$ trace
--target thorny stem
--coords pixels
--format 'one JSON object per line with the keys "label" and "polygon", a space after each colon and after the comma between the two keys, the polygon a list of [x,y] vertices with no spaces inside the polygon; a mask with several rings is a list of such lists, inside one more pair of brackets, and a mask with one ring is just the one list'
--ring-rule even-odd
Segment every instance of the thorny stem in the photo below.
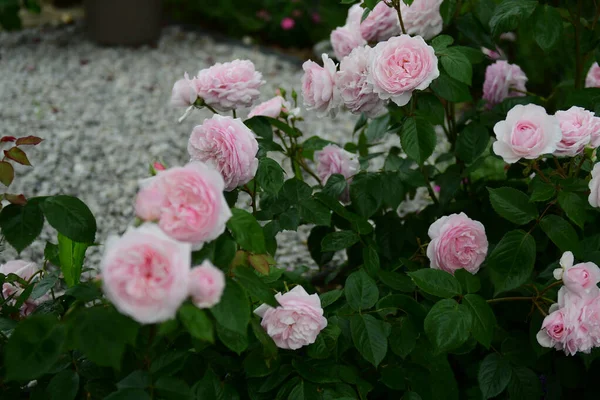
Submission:
{"label": "thorny stem", "polygon": [[559,172],[564,179],[566,177],[566,173],[562,166],[559,162],[557,157],[555,156],[553,156],[553,159],[556,166]]}
{"label": "thorny stem", "polygon": [[544,174],[539,167],[536,159],[536,161],[533,162],[532,167],[540,177],[545,183],[550,183],[550,181]]}
{"label": "thorny stem", "polygon": [[559,285],[563,283],[562,280],[560,280],[551,284],[545,288],[539,293],[538,297],[540,297],[540,298],[550,289]]}
{"label": "thorny stem", "polygon": [[542,290],[538,292],[536,288],[536,296],[520,297],[507,297],[487,300],[487,303],[494,303],[510,301],[532,301],[533,305],[538,309],[543,316],[547,316],[547,312],[540,306],[539,301],[553,303],[555,302],[553,300],[542,296],[543,294],[553,287],[562,284],[562,281],[558,281],[551,284]]}
{"label": "thorny stem", "polygon": [[297,160],[299,165],[310,175],[320,184],[318,185],[323,185],[322,181],[320,179],[306,164],[302,158],[300,158]]}
{"label": "thorny stem", "polygon": [[487,303],[494,303],[508,301],[532,301],[536,298],[534,297],[506,297],[502,298],[492,299],[487,300]]}

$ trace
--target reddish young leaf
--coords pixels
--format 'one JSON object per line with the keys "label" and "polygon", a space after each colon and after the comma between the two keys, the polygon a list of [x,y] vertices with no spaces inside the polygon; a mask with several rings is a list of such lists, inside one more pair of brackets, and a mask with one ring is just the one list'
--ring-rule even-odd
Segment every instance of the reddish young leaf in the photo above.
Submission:
{"label": "reddish young leaf", "polygon": [[44,139],[34,136],[26,136],[28,137],[23,137],[19,138],[16,142],[16,145],[36,145],[42,142],[43,140]]}
{"label": "reddish young leaf", "polygon": [[249,255],[248,258],[249,263],[251,264],[253,268],[264,275],[268,275],[270,270],[269,262],[268,261],[266,257],[266,255]]}
{"label": "reddish young leaf", "polygon": [[2,136],[4,137],[0,138],[0,142],[13,142],[17,140],[17,138],[13,136]]}
{"label": "reddish young leaf", "polygon": [[28,159],[24,151],[17,147],[12,147],[11,149],[3,151],[6,157],[15,161],[23,165],[31,166],[31,164]]}
{"label": "reddish young leaf", "polygon": [[8,187],[12,182],[14,178],[14,169],[12,165],[8,162],[4,161],[0,161],[0,180],[4,185]]}
{"label": "reddish young leaf", "polygon": [[17,194],[9,194],[7,193],[4,195],[6,200],[8,201],[12,204],[21,205],[25,205],[27,202],[27,200],[23,194],[15,195]]}

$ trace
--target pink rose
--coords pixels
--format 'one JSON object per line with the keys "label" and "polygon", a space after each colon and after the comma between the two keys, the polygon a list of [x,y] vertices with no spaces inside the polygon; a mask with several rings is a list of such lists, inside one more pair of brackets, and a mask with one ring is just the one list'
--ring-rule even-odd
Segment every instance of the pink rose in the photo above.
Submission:
{"label": "pink rose", "polygon": [[543,347],[554,347],[557,343],[561,343],[565,338],[567,333],[564,324],[564,316],[562,311],[558,309],[549,314],[543,321],[541,329],[536,336],[539,344]]}
{"label": "pink rose", "polygon": [[499,60],[490,65],[486,69],[483,90],[483,97],[487,102],[488,109],[500,103],[506,98],[513,97],[525,96],[526,89],[525,85],[528,79],[525,74],[518,65],[510,64],[504,60]]}
{"label": "pink rose", "polygon": [[591,179],[588,185],[590,190],[590,193],[588,197],[588,201],[591,206],[596,208],[600,207],[600,163],[596,163],[591,172]]}
{"label": "pink rose", "polygon": [[477,273],[487,254],[488,248],[488,243],[484,226],[479,222],[471,219],[464,213],[453,214],[439,218],[429,227],[428,234],[431,240],[427,248],[427,255],[430,261],[431,268],[443,270],[452,274],[457,270],[463,268],[472,274]]}
{"label": "pink rose", "polygon": [[597,285],[600,280],[600,270],[597,265],[591,262],[577,264],[566,269],[563,274],[563,283],[569,290],[581,297],[595,297],[600,294],[600,290]]}
{"label": "pink rose", "polygon": [[363,38],[369,42],[377,42],[386,40],[401,33],[397,12],[392,8],[387,6],[384,2],[379,2],[369,14],[365,20],[361,22],[362,17],[364,10],[359,4],[353,5],[349,10],[346,24],[351,27],[360,26],[360,32]]}
{"label": "pink rose", "polygon": [[238,108],[249,107],[257,100],[260,94],[259,89],[264,83],[261,73],[255,70],[254,64],[248,60],[234,60],[234,61],[223,63],[218,63],[209,68],[200,71],[194,81],[199,96],[203,99],[205,103],[220,111],[230,111]]}
{"label": "pink rose", "polygon": [[399,106],[407,105],[414,90],[424,90],[439,76],[438,61],[433,48],[427,45],[422,37],[412,37],[408,35],[401,35],[380,43],[374,47],[370,62],[370,73],[367,80],[374,86],[374,92],[378,94],[380,98],[385,100],[390,99]]}
{"label": "pink rose", "polygon": [[369,46],[362,46],[354,49],[347,57],[343,58],[340,64],[340,70],[337,74],[336,85],[340,93],[341,99],[348,110],[353,113],[364,113],[372,118],[382,115],[387,111],[386,106],[386,102],[379,97],[373,90],[373,86],[367,81],[369,61],[372,50]]}
{"label": "pink rose", "polygon": [[269,100],[258,105],[252,109],[248,115],[248,118],[251,118],[255,116],[265,116],[273,118],[278,118],[280,115],[284,106],[285,101],[282,96],[277,96]]}
{"label": "pink rose", "polygon": [[410,6],[406,5],[403,1],[400,2],[401,6],[401,11],[405,28],[408,34],[422,36],[425,40],[429,40],[436,36],[442,31],[443,25],[443,20],[440,11],[440,6],[444,0],[414,0]]}
{"label": "pink rose", "polygon": [[600,144],[600,118],[596,117],[593,113],[580,107],[574,106],[565,111],[557,111],[555,115],[559,122],[562,134],[562,139],[557,145],[557,149],[554,154],[560,156],[574,156],[583,152],[586,145],[592,142],[592,147],[598,147]]}
{"label": "pink rose", "polygon": [[585,86],[587,88],[600,88],[600,67],[596,61],[590,68],[586,77]]}
{"label": "pink rose", "polygon": [[306,61],[303,65],[304,74],[302,78],[302,92],[305,106],[310,110],[316,110],[318,116],[324,116],[328,114],[335,114],[340,102],[339,93],[335,85],[336,73],[336,65],[325,53],[322,56],[324,67],[319,66],[318,64],[310,60]]}
{"label": "pink rose", "polygon": [[327,325],[327,319],[323,316],[323,312],[319,296],[316,294],[309,295],[302,286],[296,286],[290,291],[284,294],[279,293],[274,296],[280,305],[275,308],[264,304],[257,308],[254,312],[262,318],[261,325],[279,348],[295,350],[314,343],[320,331],[324,329]]}
{"label": "pink rose", "polygon": [[481,47],[481,49],[482,53],[492,60],[497,60],[505,58],[505,56],[501,49],[497,48],[496,46],[496,50],[491,50],[487,48],[483,47]]}
{"label": "pink rose", "polygon": [[[13,260],[1,265],[0,266],[0,274],[8,275],[13,273],[29,283],[32,278],[40,269],[35,263],[23,260]],[[12,299],[7,303],[13,306],[24,290],[19,282],[7,282],[2,284],[2,293],[4,300],[12,296]],[[49,296],[45,295],[35,300],[26,299],[20,308],[20,313],[22,316],[26,316],[32,313],[38,305],[45,301],[49,300]]]}
{"label": "pink rose", "polygon": [[200,249],[204,243],[215,239],[224,232],[226,222],[231,216],[231,212],[223,195],[224,183],[219,173],[212,168],[200,162],[192,162],[183,167],[176,167],[163,171],[159,171],[157,175],[142,182],[142,187],[136,198],[136,215],[145,220],[157,221],[161,229],[167,234],[177,240],[191,243],[195,251]]}
{"label": "pink rose", "polygon": [[188,295],[187,288],[190,268],[191,246],[187,243],[179,242],[166,235],[157,225],[146,223],[137,228],[129,228],[122,237],[109,237],[101,263],[101,270],[103,281],[103,289],[107,297],[121,313],[128,315],[138,322],[146,324],[160,322],[174,318],[179,307]]}
{"label": "pink rose", "polygon": [[[350,184],[354,175],[359,171],[360,165],[358,159],[355,155],[332,144],[326,146],[321,150],[315,152],[314,157],[317,163],[317,174],[324,185],[333,174],[340,174],[344,176],[349,184]],[[341,200],[345,202],[349,202],[349,191],[347,186],[344,192],[341,196]]]}
{"label": "pink rose", "polygon": [[226,116],[215,115],[211,118],[205,120],[202,124],[195,127],[192,132],[188,144],[188,152],[193,161],[199,161],[207,163],[220,172],[225,182],[225,190],[230,191],[249,182],[256,174],[258,163],[256,156],[258,149],[258,143],[252,132],[240,119],[236,119]]}
{"label": "pink rose", "polygon": [[331,32],[330,39],[335,55],[338,60],[341,60],[352,52],[352,50],[360,46],[366,45],[367,43],[360,34],[360,30],[355,26],[347,26],[339,27]]}
{"label": "pink rose", "polygon": [[534,159],[544,154],[551,154],[555,152],[558,143],[562,137],[560,126],[556,117],[548,115],[543,107],[533,104],[516,105],[507,113],[506,120],[498,122],[494,127],[494,131],[497,140],[493,144],[493,152],[502,157],[506,163],[516,163],[520,158]]}
{"label": "pink rose", "polygon": [[173,87],[171,96],[170,105],[177,107],[188,107],[193,105],[197,99],[198,95],[196,88],[193,81],[191,80],[186,72],[183,79],[176,81]]}
{"label": "pink rose", "polygon": [[583,308],[580,319],[581,319],[584,330],[586,331],[594,347],[600,346],[600,296],[596,296],[596,297],[587,303]]}
{"label": "pink rose", "polygon": [[285,17],[287,18],[283,18],[281,22],[281,26],[283,30],[292,30],[295,25],[295,20],[289,17]]}
{"label": "pink rose", "polygon": [[223,272],[208,261],[204,261],[201,265],[193,268],[189,275],[189,282],[188,289],[193,303],[199,308],[210,308],[219,303],[225,286],[225,276]]}

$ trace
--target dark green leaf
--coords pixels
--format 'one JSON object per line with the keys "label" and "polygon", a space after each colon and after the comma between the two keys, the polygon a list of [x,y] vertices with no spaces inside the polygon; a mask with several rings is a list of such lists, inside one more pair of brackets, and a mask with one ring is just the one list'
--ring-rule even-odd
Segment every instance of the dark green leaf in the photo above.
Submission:
{"label": "dark green leaf", "polygon": [[387,113],[382,116],[371,120],[366,130],[366,137],[369,143],[375,142],[383,139],[388,131],[390,120],[390,114]]}
{"label": "dark green leaf", "polygon": [[377,302],[379,298],[379,292],[375,281],[362,269],[349,275],[346,281],[344,291],[348,303],[354,310],[359,311],[368,309],[374,306]]}
{"label": "dark green leaf", "polygon": [[459,347],[468,340],[472,322],[472,317],[470,311],[465,305],[459,304],[454,300],[450,299],[443,299],[436,303],[429,312],[424,322],[424,327],[426,335],[436,348],[438,352],[443,352],[455,349]]}
{"label": "dark green leaf", "polygon": [[404,316],[399,318],[397,322],[392,325],[391,332],[389,339],[390,349],[396,354],[404,358],[405,358],[411,353],[415,346],[419,335],[419,331],[416,325],[410,317]]}
{"label": "dark green leaf", "polygon": [[235,352],[239,355],[247,349],[249,342],[247,332],[247,328],[239,332],[230,330],[226,328],[221,325],[217,325],[216,329],[217,335],[220,341],[231,350]]}
{"label": "dark green leaf", "polygon": [[372,364],[377,367],[386,355],[388,343],[386,338],[390,335],[391,328],[389,324],[379,320],[367,314],[353,316],[350,320],[350,324],[352,339],[355,346],[363,357]]}
{"label": "dark green leaf", "polygon": [[115,392],[104,398],[104,400],[152,400],[148,393],[140,389],[126,388],[127,389],[122,389]]}
{"label": "dark green leaf", "polygon": [[432,82],[431,88],[435,94],[449,101],[458,103],[471,101],[472,99],[469,88],[466,84],[456,80],[444,72],[440,72],[440,76]]}
{"label": "dark green leaf", "polygon": [[529,199],[526,194],[516,189],[508,187],[503,187],[496,189],[488,188],[490,201],[495,211],[504,218],[518,225],[522,225],[537,218],[538,214],[536,206],[528,201]]}
{"label": "dark green leaf", "polygon": [[525,367],[517,366],[513,368],[511,379],[508,385],[509,396],[511,400],[527,400],[540,398],[541,394],[541,388],[540,381],[536,373]]}
{"label": "dark green leaf", "polygon": [[586,217],[585,210],[589,204],[581,198],[578,194],[571,192],[561,191],[558,195],[558,202],[561,207],[565,212],[568,218],[572,221],[578,226],[583,229]]}
{"label": "dark green leaf", "polygon": [[19,253],[33,242],[41,232],[44,222],[44,216],[37,203],[31,201],[23,206],[11,204],[3,208],[0,214],[0,227],[7,242],[11,244]]}
{"label": "dark green leaf", "polygon": [[179,318],[186,329],[190,334],[194,338],[212,343],[214,342],[213,328],[213,324],[204,311],[189,303],[186,303],[179,308],[178,312]]}
{"label": "dark green leaf", "polygon": [[559,12],[554,7],[547,5],[537,7],[534,17],[534,37],[539,46],[546,52],[549,52],[557,44],[563,33],[563,22]]}
{"label": "dark green leaf", "polygon": [[332,251],[337,251],[345,249],[350,247],[359,241],[360,239],[359,235],[353,231],[338,231],[331,233],[327,234],[323,239],[321,243],[322,249],[323,252]]}
{"label": "dark green leaf", "polygon": [[260,186],[268,193],[277,194],[282,187],[284,182],[284,172],[280,165],[274,160],[265,157],[259,160],[259,164],[255,179]]}
{"label": "dark green leaf", "polygon": [[417,96],[417,114],[430,121],[433,125],[443,124],[445,117],[445,112],[444,107],[440,100],[436,96],[431,93],[413,93],[413,96]]}
{"label": "dark green leaf", "polygon": [[434,128],[427,120],[416,117],[411,117],[406,120],[402,126],[401,137],[401,141],[402,147],[408,156],[417,162],[417,163],[422,165],[432,153],[436,144],[436,136]]}
{"label": "dark green leaf", "polygon": [[321,307],[324,308],[332,304],[336,301],[343,295],[344,291],[343,289],[335,289],[330,291],[323,293],[319,295],[321,303]]}
{"label": "dark green leaf", "polygon": [[536,254],[536,245],[535,241],[531,235],[521,230],[516,230],[507,232],[486,260],[490,271],[490,276],[495,288],[495,295],[505,291],[514,289],[525,283],[531,274],[534,265]]}
{"label": "dark green leaf", "polygon": [[332,360],[303,360],[293,359],[292,364],[302,378],[315,383],[331,383],[340,382],[338,367]]}
{"label": "dark green leaf", "polygon": [[531,202],[546,201],[551,199],[555,195],[556,191],[555,186],[551,183],[545,182],[537,176],[531,181],[530,187],[532,192],[530,199]]}
{"label": "dark green leaf", "polygon": [[487,348],[489,348],[491,344],[496,324],[496,319],[492,309],[485,300],[481,296],[474,294],[467,294],[463,299],[463,304],[467,306],[471,313],[473,322],[472,330],[471,331],[474,338],[480,343]]}
{"label": "dark green leaf", "polygon": [[92,244],[95,240],[96,228],[96,221],[92,213],[86,205],[82,201],[75,197],[61,195],[49,197],[39,204],[49,224],[57,230],[61,234],[75,242]]}
{"label": "dark green leaf", "polygon": [[471,85],[472,77],[472,65],[468,58],[458,49],[452,47],[444,49],[441,53],[441,63],[448,75],[453,78],[468,85]]}
{"label": "dark green leaf", "polygon": [[236,241],[243,249],[259,254],[266,253],[266,250],[264,234],[262,228],[251,213],[237,208],[232,208],[232,217],[228,220],[227,225]]}
{"label": "dark green leaf", "polygon": [[504,0],[498,5],[497,5],[490,20],[490,27],[493,35],[496,37],[502,33],[514,30],[533,13],[537,5],[537,1],[533,0]]}
{"label": "dark green leaf", "polygon": [[479,387],[485,399],[491,398],[497,396],[505,390],[511,379],[512,371],[509,362],[499,354],[493,353],[486,356],[482,362],[479,369],[478,376]]}
{"label": "dark green leaf", "polygon": [[252,269],[242,266],[237,266],[233,271],[237,281],[244,287],[249,294],[255,297],[262,302],[275,307],[279,305],[275,299],[273,290],[266,285]]}
{"label": "dark green leaf", "polygon": [[432,295],[445,298],[450,298],[461,294],[461,286],[454,276],[445,271],[429,268],[425,268],[408,273],[418,287],[425,292]]}
{"label": "dark green leaf", "polygon": [[400,174],[393,172],[386,172],[379,174],[382,181],[383,195],[383,201],[385,205],[395,211],[401,203],[406,197],[406,190],[403,184]]}
{"label": "dark green leaf", "polygon": [[449,46],[453,44],[454,40],[451,36],[445,35],[439,35],[432,40],[431,45],[437,53],[445,49]]}
{"label": "dark green leaf", "polygon": [[289,395],[288,400],[320,400],[321,396],[317,389],[317,386],[312,383],[305,381],[300,381],[292,390]]}
{"label": "dark green leaf", "polygon": [[299,203],[310,198],[312,191],[311,187],[307,184],[295,178],[287,180],[284,184],[282,194],[289,200],[294,204]]}
{"label": "dark green leaf", "polygon": [[312,136],[304,141],[302,144],[302,155],[306,158],[312,160],[314,156],[314,152],[322,149],[329,144],[333,143],[329,141],[317,136]]}
{"label": "dark green leaf", "polygon": [[79,375],[73,370],[68,369],[60,372],[51,379],[46,389],[48,395],[50,400],[74,400],[79,389]]}
{"label": "dark green leaf", "polygon": [[227,278],[226,286],[220,302],[210,309],[218,324],[232,331],[239,333],[245,333],[250,319],[250,306],[247,295],[237,282]]}
{"label": "dark green leaf", "polygon": [[36,283],[34,288],[31,294],[30,299],[34,300],[39,298],[46,294],[50,289],[54,288],[59,281],[58,272],[54,272],[50,273],[47,272],[42,280]]}
{"label": "dark green leaf", "polygon": [[407,292],[413,292],[415,288],[415,285],[411,278],[405,274],[400,272],[394,272],[382,270],[378,270],[378,276],[381,282],[391,288],[398,291]]}
{"label": "dark green leaf", "polygon": [[332,174],[328,179],[322,191],[322,192],[331,197],[335,199],[339,198],[342,194],[348,185],[346,180],[344,176],[340,174]]}
{"label": "dark green leaf", "polygon": [[473,163],[486,149],[490,139],[487,129],[483,125],[472,122],[464,128],[458,137],[456,145],[456,153],[457,157],[469,164]]}
{"label": "dark green leaf", "polygon": [[553,243],[563,252],[570,251],[577,255],[581,255],[583,251],[581,242],[574,228],[565,220],[559,216],[555,215],[546,215],[540,222],[540,226]]}
{"label": "dark green leaf", "polygon": [[377,304],[377,309],[389,309],[389,308],[402,310],[405,313],[415,318],[415,322],[416,321],[422,322],[426,316],[427,312],[426,309],[413,298],[409,296],[401,294],[393,294],[385,297],[380,300]]}
{"label": "dark green leaf", "polygon": [[354,177],[350,186],[350,196],[352,203],[358,214],[366,218],[372,216],[380,207],[383,201],[383,189],[381,185],[381,181],[378,174],[370,173],[362,173],[355,176]]}
{"label": "dark green leaf", "polygon": [[159,395],[166,400],[192,400],[190,389],[186,382],[181,379],[169,376],[163,376],[158,378],[154,385],[154,388]]}
{"label": "dark green leaf", "polygon": [[143,370],[135,370],[126,377],[117,383],[117,387],[120,389],[131,388],[144,389],[150,386],[151,382],[151,378],[148,372]]}
{"label": "dark green leaf", "polygon": [[469,293],[476,293],[481,287],[481,283],[479,279],[476,275],[471,274],[471,273],[464,269],[459,269],[455,271],[454,276],[460,283],[464,294]]}
{"label": "dark green leaf", "polygon": [[273,137],[273,134],[271,125],[267,119],[261,116],[256,116],[251,118],[244,121],[244,124],[253,131],[256,135],[269,141],[272,141]]}
{"label": "dark green leaf", "polygon": [[319,202],[312,199],[304,199],[299,205],[300,214],[301,218],[307,222],[320,226],[329,226],[331,223],[331,213],[328,208]]}

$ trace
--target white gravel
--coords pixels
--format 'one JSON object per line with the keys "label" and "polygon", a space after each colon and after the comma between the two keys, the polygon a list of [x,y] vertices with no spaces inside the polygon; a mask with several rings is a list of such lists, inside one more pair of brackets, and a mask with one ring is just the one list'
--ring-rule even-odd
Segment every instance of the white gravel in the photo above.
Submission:
{"label": "white gravel", "polygon": [[[46,140],[27,152],[34,167],[19,167],[10,193],[23,193],[28,197],[43,195],[66,194],[77,196],[87,203],[98,220],[97,240],[101,245],[110,233],[122,233],[133,220],[133,200],[136,193],[138,180],[148,176],[148,164],[159,159],[172,166],[187,162],[187,140],[192,128],[211,113],[197,110],[181,124],[176,123],[183,110],[170,108],[167,104],[173,82],[187,71],[191,74],[214,63],[240,58],[251,59],[267,81],[261,92],[265,100],[273,96],[277,87],[299,90],[301,74],[300,62],[276,55],[262,52],[257,48],[222,42],[196,32],[183,32],[176,28],[166,28],[157,47],[125,48],[100,47],[87,40],[81,26],[47,30],[28,30],[15,33],[0,33],[0,105],[1,135],[23,136],[36,135]],[[307,120],[302,127],[307,137],[315,135],[341,143],[350,140],[355,117],[344,112],[335,119],[318,119],[309,112],[303,112]],[[277,259],[281,266],[314,265],[305,246],[306,230],[300,232],[283,232]],[[22,253],[22,258],[41,260],[46,239],[55,241],[55,233],[47,225],[42,237]],[[100,245],[89,250],[87,267],[97,267],[102,249]],[[1,262],[15,257],[16,253],[8,246],[0,256]],[[389,140],[398,146],[398,137]]]}

